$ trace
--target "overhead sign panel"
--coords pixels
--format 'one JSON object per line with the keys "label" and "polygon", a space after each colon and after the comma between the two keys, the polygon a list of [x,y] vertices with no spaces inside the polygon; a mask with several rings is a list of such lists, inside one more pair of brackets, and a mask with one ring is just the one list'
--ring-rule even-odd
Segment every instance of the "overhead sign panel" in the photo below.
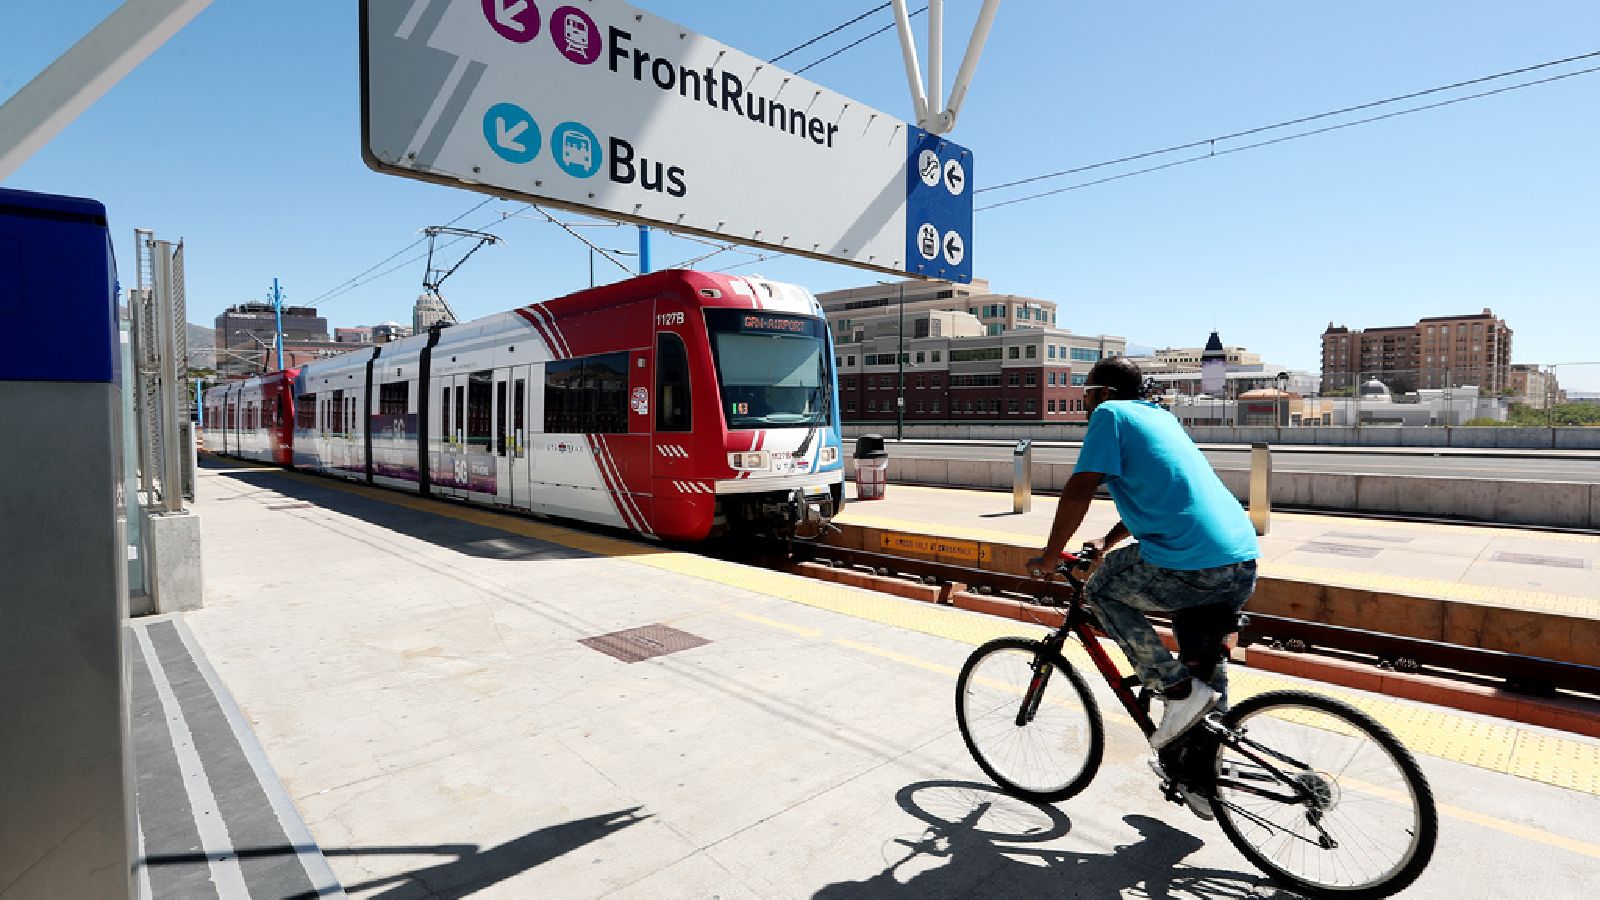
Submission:
{"label": "overhead sign panel", "polygon": [[362,0],[363,158],[374,170],[524,198],[545,204],[877,269],[965,281],[971,279],[972,156],[966,149],[706,37],[616,0],[578,0],[564,5],[546,0]]}

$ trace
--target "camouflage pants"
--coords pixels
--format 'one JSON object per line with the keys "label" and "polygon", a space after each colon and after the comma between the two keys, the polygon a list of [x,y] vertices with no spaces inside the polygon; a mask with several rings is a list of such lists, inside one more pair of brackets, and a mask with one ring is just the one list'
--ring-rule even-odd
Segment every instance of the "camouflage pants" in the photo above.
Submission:
{"label": "camouflage pants", "polygon": [[[1155,692],[1182,683],[1192,675],[1206,680],[1219,696],[1218,709],[1227,709],[1227,665],[1223,639],[1236,629],[1237,616],[1255,589],[1256,564],[1253,560],[1220,567],[1185,571],[1160,568],[1143,561],[1138,543],[1112,550],[1086,584],[1086,598],[1106,632],[1122,647],[1142,682]],[[1171,614],[1182,660],[1174,659],[1145,617],[1146,611]]]}

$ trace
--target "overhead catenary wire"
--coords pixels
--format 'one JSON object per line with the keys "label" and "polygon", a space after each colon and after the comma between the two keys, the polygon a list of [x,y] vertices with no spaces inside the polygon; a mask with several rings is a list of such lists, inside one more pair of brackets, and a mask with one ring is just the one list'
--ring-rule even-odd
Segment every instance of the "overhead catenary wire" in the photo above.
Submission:
{"label": "overhead catenary wire", "polygon": [[[876,30],[796,70],[794,74],[801,74],[854,48],[871,39],[894,29],[896,25],[892,23]],[[925,5],[911,13],[908,18],[913,18],[926,12],[929,7]]]}
{"label": "overhead catenary wire", "polygon": [[845,29],[852,25],[877,13],[890,8],[892,4],[887,2],[874,7],[835,27],[813,37],[790,49],[770,59],[769,62],[776,63],[789,56]]}
{"label": "overhead catenary wire", "polygon": [[[1216,144],[1270,131],[1361,111],[1562,65],[1600,57],[1600,50],[1508,70],[1457,82],[1270,124],[1103,161],[986,186],[973,188],[974,194],[1006,189],[1023,185],[1201,147],[1212,147]],[[1504,92],[1504,89],[1472,95],[1444,103],[1424,105],[1411,111],[1419,111]],[[1593,71],[1587,69],[1558,77],[1528,82],[1518,86],[1531,86]],[[1361,124],[1394,116],[1371,117],[1348,125]],[[1309,135],[1337,129],[1319,129],[1305,134]],[[1172,165],[1162,165],[1148,171],[1157,171]]]}
{"label": "overhead catenary wire", "polygon": [[[1538,86],[1600,71],[1600,65],[1565,73],[1374,116],[1220,150],[1212,148],[1209,152],[1161,164],[976,207],[975,212],[999,208],[1115,181],[1327,133],[1404,116],[1531,87]],[[1146,153],[1053,174],[1011,183],[1007,186],[1099,168],[1136,159],[1142,159],[1180,150],[1212,145],[1217,138]],[[1245,133],[1259,133],[1269,129],[1263,128]],[[1586,56],[1600,56],[1597,52]]]}
{"label": "overhead catenary wire", "polygon": [[[372,266],[313,299],[309,305],[314,305],[339,293],[343,288],[423,243],[428,239],[424,236],[409,244]],[[448,222],[447,226],[453,225],[484,206],[501,198],[491,196],[474,205]]]}
{"label": "overhead catenary wire", "polygon": [[[321,304],[325,305],[350,293],[360,287],[426,259],[429,254],[425,251],[399,262],[383,270],[346,284],[318,298]],[[484,224],[475,230],[490,230],[502,224],[506,217],[513,214],[501,213],[499,218]],[[445,249],[467,238],[458,236],[439,245],[438,249]],[[428,240],[425,236],[399,252],[401,253]],[[460,221],[466,214],[451,220],[451,224]],[[526,204],[520,211],[532,208],[532,204]],[[388,258],[391,260],[401,254],[397,253]],[[480,208],[485,204],[480,203],[473,210]]]}

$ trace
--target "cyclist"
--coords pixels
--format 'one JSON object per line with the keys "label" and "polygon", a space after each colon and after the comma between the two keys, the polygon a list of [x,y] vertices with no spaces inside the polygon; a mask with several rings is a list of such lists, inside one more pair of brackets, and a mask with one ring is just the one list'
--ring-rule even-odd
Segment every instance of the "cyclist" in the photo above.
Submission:
{"label": "cyclist", "polygon": [[[1104,537],[1088,542],[1103,552],[1131,536],[1139,541],[1104,554],[1086,584],[1085,596],[1106,632],[1123,648],[1139,677],[1164,703],[1163,716],[1149,742],[1159,752],[1219,704],[1226,709],[1225,638],[1237,629],[1237,616],[1255,588],[1258,546],[1251,522],[1174,416],[1159,405],[1143,400],[1143,377],[1137,365],[1123,356],[1101,360],[1090,370],[1084,390],[1090,423],[1073,474],[1064,487],[1044,554],[1028,562],[1030,572],[1052,571],[1086,514],[1096,489],[1104,482],[1121,518]],[[1144,612],[1172,613],[1182,660],[1174,659],[1160,641]]]}

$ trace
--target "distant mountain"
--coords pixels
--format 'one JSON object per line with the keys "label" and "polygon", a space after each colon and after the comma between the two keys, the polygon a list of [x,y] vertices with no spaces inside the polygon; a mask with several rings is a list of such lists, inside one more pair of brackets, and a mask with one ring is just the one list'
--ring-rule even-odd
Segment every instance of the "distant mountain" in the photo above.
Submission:
{"label": "distant mountain", "polygon": [[216,369],[214,341],[216,331],[214,327],[186,323],[186,335],[189,369]]}
{"label": "distant mountain", "polygon": [[1153,356],[1158,348],[1131,343],[1126,344],[1126,355],[1131,356]]}

